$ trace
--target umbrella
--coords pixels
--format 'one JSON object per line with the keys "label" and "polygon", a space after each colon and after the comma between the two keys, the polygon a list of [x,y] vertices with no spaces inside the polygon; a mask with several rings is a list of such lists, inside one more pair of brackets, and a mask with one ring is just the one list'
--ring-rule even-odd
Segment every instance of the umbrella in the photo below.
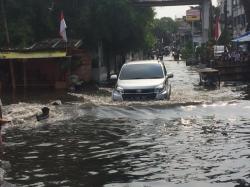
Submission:
{"label": "umbrella", "polygon": [[247,32],[242,35],[232,40],[234,42],[250,42],[250,32]]}

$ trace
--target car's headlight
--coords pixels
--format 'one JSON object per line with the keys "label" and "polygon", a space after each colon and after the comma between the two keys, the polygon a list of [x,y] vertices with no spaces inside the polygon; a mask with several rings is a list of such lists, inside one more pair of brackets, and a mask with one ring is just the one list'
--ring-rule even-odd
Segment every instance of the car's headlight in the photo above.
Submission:
{"label": "car's headlight", "polygon": [[162,84],[160,85],[155,88],[155,92],[158,93],[160,93],[164,91],[165,90],[165,86]]}
{"label": "car's headlight", "polygon": [[124,93],[124,89],[121,87],[117,86],[116,89],[116,91],[120,93]]}

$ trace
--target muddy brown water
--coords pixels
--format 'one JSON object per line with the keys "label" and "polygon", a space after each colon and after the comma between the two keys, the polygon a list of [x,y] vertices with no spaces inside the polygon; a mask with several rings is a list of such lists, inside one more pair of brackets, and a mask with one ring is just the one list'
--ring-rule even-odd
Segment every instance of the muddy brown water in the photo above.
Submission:
{"label": "muddy brown water", "polygon": [[[101,93],[78,94],[53,94],[48,92],[17,98],[12,105],[8,96],[3,96],[3,102],[8,104],[4,106],[5,116],[12,118],[14,123],[4,130],[4,138],[5,144],[3,158],[9,162],[12,168],[6,171],[5,180],[10,183],[22,186],[40,187],[45,186],[128,187],[194,187],[198,186],[233,187],[240,183],[250,183],[250,104],[247,83],[224,83],[220,89],[207,90],[199,86],[199,78],[195,68],[187,67],[184,62],[178,62],[165,59],[165,63],[168,71],[174,73],[174,78],[170,81],[172,85],[172,95],[170,101],[144,102],[132,102],[112,103],[110,96],[110,89],[102,89]],[[36,122],[34,116],[45,105],[51,107],[51,114],[49,119],[41,122]],[[62,99],[63,104],[59,106],[53,106],[49,104],[50,99]]]}

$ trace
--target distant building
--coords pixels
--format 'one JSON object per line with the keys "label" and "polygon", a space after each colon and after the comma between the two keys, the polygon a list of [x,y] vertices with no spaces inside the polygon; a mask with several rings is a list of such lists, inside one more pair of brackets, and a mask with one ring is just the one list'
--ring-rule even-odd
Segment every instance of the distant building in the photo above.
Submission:
{"label": "distant building", "polygon": [[233,37],[236,37],[246,32],[247,26],[247,21],[245,11],[243,6],[240,0],[233,0],[232,12],[233,18]]}
{"label": "distant building", "polygon": [[233,11],[232,6],[234,0],[218,0],[218,6],[220,9],[221,17],[224,17],[225,13],[224,15],[225,11],[224,13],[225,7],[226,4],[227,6],[227,15],[228,17],[232,16],[232,9]]}
{"label": "distant building", "polygon": [[192,7],[186,12],[186,16],[181,19],[175,20],[178,22],[179,26],[178,33],[180,33],[181,39],[181,43],[182,43],[188,40],[192,40],[194,44],[199,46],[200,45],[203,43],[202,34],[202,28],[201,11],[201,7],[199,6],[195,6],[197,7]]}
{"label": "distant building", "polygon": [[[220,10],[220,14],[221,20],[222,30],[225,26],[225,22],[227,21],[227,27],[230,31],[232,35],[233,38],[237,37],[246,32],[247,25],[247,21],[245,11],[243,6],[241,2],[241,0],[218,0],[218,6]],[[224,16],[227,15],[227,18]],[[227,10],[227,12],[224,11]]]}
{"label": "distant building", "polygon": [[179,28],[178,26],[178,31],[176,37],[177,37],[179,41],[180,39],[180,44],[183,45],[188,41],[190,41],[192,39],[191,26],[187,21],[186,23],[186,17],[182,17],[184,18],[178,18],[174,20],[178,23]]}

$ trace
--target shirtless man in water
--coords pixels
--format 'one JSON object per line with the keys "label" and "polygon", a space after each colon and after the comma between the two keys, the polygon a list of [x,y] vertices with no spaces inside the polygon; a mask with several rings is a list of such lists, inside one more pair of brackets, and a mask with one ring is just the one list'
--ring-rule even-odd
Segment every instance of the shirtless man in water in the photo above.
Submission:
{"label": "shirtless man in water", "polygon": [[[9,120],[5,119],[2,118],[2,103],[0,98],[0,146],[2,146],[2,134],[1,135],[2,126],[5,125],[5,124],[11,122]],[[2,147],[0,149],[0,157],[2,157],[2,150],[1,149]]]}

